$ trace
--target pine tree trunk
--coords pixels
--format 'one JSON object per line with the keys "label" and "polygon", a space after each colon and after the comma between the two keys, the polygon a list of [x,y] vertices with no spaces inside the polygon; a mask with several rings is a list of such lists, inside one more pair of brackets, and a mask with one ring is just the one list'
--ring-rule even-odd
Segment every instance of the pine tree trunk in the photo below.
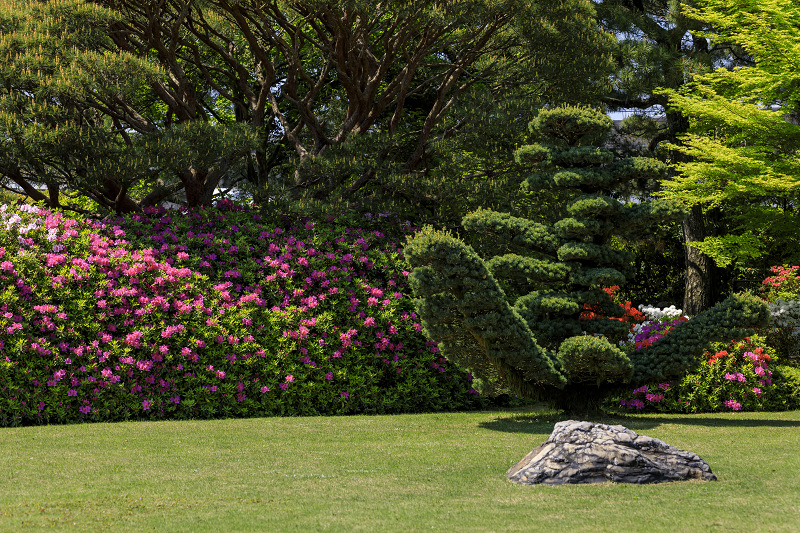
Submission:
{"label": "pine tree trunk", "polygon": [[[683,313],[689,315],[695,315],[712,306],[713,292],[713,260],[693,247],[685,246],[686,278],[683,305]],[[701,207],[696,205],[692,207],[688,217],[682,222],[682,226],[685,242],[696,241],[702,241],[708,235],[704,215]]]}

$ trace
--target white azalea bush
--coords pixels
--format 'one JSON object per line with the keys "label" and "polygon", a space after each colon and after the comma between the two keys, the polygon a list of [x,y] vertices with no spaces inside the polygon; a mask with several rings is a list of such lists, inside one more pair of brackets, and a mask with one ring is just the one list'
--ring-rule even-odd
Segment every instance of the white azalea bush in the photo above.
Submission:
{"label": "white azalea bush", "polygon": [[800,301],[796,300],[777,300],[769,304],[771,320],[772,330],[769,335],[770,339],[776,346],[782,354],[790,360],[794,359],[796,360],[800,359]]}
{"label": "white azalea bush", "polygon": [[794,300],[786,301],[782,300],[778,300],[769,304],[771,320],[774,327],[789,327],[800,331],[800,301]]}

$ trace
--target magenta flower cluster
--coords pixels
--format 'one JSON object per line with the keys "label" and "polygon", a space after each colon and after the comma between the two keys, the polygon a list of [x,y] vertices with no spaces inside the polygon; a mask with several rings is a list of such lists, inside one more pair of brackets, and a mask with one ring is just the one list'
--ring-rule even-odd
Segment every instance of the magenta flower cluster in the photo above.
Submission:
{"label": "magenta flower cluster", "polygon": [[435,344],[426,340],[406,292],[407,269],[398,244],[411,227],[388,217],[371,217],[368,230],[335,220],[317,221],[284,218],[268,221],[255,208],[244,208],[225,202],[217,208],[182,213],[150,208],[143,214],[101,222],[78,220],[31,206],[0,207],[0,349],[5,359],[0,362],[0,425],[132,418],[242,416],[417,411],[468,407],[471,397],[468,376],[442,358]]}
{"label": "magenta flower cluster", "polygon": [[649,405],[658,404],[664,401],[665,397],[664,392],[670,389],[671,385],[668,383],[659,383],[654,391],[648,391],[648,385],[641,386],[633,390],[633,398],[629,399],[622,399],[619,406],[633,409],[641,410]]}

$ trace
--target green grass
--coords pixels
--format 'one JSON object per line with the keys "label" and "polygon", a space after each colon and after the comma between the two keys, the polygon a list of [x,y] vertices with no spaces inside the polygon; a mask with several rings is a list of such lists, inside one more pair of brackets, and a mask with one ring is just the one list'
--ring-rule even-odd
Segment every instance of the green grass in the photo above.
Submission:
{"label": "green grass", "polygon": [[31,427],[0,430],[0,531],[47,529],[67,531],[495,531],[800,531],[800,412],[689,415],[645,415],[606,419],[697,453],[707,461],[720,480],[711,483],[695,481],[644,486],[613,484],[548,487],[519,486],[506,481],[505,471],[548,436],[557,417],[520,410],[441,414],[129,423]]}

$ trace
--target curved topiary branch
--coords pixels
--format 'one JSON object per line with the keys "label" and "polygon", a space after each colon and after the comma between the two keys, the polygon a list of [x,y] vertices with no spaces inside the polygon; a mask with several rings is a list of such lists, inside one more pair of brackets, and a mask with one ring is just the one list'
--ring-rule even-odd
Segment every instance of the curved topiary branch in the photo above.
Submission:
{"label": "curved topiary branch", "polygon": [[456,334],[459,327],[467,331],[502,376],[522,387],[532,389],[546,385],[556,387],[562,386],[567,382],[557,367],[556,357],[539,346],[525,321],[508,303],[503,292],[479,256],[467,245],[446,233],[427,227],[407,243],[404,252],[413,269],[409,278],[411,286],[418,298],[417,308],[424,327],[431,338],[441,343],[445,357],[462,363],[455,340],[464,338]]}
{"label": "curved topiary branch", "polygon": [[710,309],[677,326],[667,335],[649,347],[633,352],[630,357],[634,365],[633,381],[640,383],[678,378],[701,362],[700,355],[715,342],[728,342],[734,339],[740,339],[769,324],[769,310],[767,304],[758,297],[747,294],[733,295]]}

